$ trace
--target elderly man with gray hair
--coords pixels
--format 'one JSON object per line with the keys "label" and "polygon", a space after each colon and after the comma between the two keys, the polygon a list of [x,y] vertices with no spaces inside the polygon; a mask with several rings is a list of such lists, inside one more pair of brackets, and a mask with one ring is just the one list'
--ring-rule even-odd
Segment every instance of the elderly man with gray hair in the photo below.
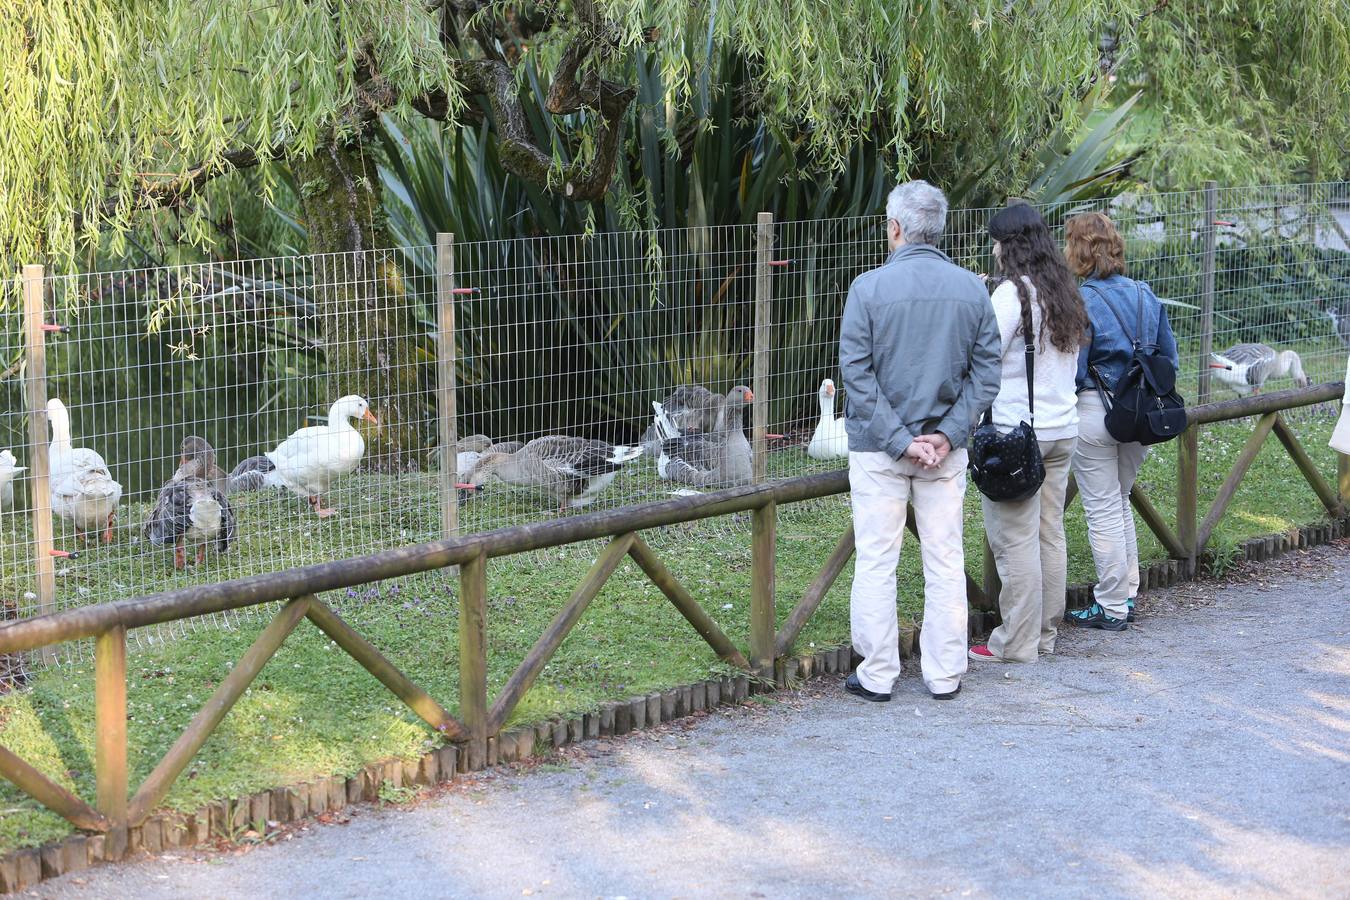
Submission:
{"label": "elderly man with gray hair", "polygon": [[967,666],[967,611],[963,542],[963,513],[967,456],[965,445],[975,421],[988,409],[999,391],[1002,341],[988,292],[978,276],[956,265],[936,247],[944,229],[948,203],[940,190],[921,180],[896,186],[887,200],[886,225],[890,254],[883,266],[860,275],[850,287],[841,325],[840,368],[847,395],[846,425],[856,558],[851,597],[852,644],[864,660],[846,682],[847,691],[868,701],[888,702],[899,671],[896,571],[905,529],[907,503],[914,506],[924,571],[925,601],[920,643],[922,676],[935,699],[955,698]]}

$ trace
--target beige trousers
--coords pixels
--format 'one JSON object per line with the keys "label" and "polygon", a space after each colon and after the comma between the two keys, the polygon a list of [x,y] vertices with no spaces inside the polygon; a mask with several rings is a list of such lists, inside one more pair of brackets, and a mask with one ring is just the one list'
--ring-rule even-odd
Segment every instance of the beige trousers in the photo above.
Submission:
{"label": "beige trousers", "polygon": [[962,537],[967,451],[952,450],[941,466],[930,471],[908,460],[896,460],[881,452],[849,452],[849,475],[855,535],[856,557],[851,596],[851,626],[853,646],[864,659],[856,671],[861,684],[871,691],[889,693],[901,671],[898,644],[896,570],[904,535],[908,502],[914,506],[924,572],[925,598],[920,643],[922,678],[933,693],[945,693],[956,689],[967,667],[968,614]]}
{"label": "beige trousers", "polygon": [[1105,408],[1095,390],[1079,394],[1078,403],[1080,437],[1072,463],[1086,517],[1098,581],[1095,591],[1096,602],[1112,617],[1124,619],[1128,614],[1127,600],[1136,596],[1139,585],[1138,549],[1135,522],[1129,496],[1148,449],[1139,443],[1120,443],[1110,436],[1104,425]]}
{"label": "beige trousers", "polygon": [[1002,585],[998,601],[1002,622],[991,634],[987,646],[998,657],[1011,662],[1034,662],[1040,654],[1054,651],[1058,624],[1065,610],[1067,555],[1063,521],[1065,495],[1077,438],[1039,442],[1047,473],[1039,492],[1024,501],[999,503],[982,497],[985,530]]}

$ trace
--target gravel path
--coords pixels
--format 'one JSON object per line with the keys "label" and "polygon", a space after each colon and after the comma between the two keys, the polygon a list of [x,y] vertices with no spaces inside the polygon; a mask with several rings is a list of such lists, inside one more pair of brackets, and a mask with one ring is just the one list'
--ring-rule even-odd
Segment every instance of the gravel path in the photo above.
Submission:
{"label": "gravel path", "polygon": [[1187,585],[1165,593],[1143,607],[1141,623],[1126,634],[1072,633],[1058,655],[1029,668],[987,665],[971,673],[957,702],[933,703],[912,674],[901,680],[895,702],[872,706],[846,697],[835,680],[815,682],[804,691],[613,741],[584,744],[559,763],[464,780],[408,809],[353,811],[346,825],[311,826],[252,852],[165,857],[84,872],[44,884],[33,893],[46,897],[277,897],[626,896],[630,897],[991,896],[1348,896],[1350,854],[1350,546],[1289,557],[1223,585]]}

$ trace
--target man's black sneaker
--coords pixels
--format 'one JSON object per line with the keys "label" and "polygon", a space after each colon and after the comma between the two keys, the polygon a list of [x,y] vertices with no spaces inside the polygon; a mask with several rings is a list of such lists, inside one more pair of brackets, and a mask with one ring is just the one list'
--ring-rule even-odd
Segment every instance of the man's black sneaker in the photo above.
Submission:
{"label": "man's black sneaker", "polygon": [[851,673],[846,679],[844,686],[846,691],[865,700],[872,702],[890,702],[892,695],[888,693],[880,693],[871,691],[861,685],[856,673]]}
{"label": "man's black sneaker", "polygon": [[939,693],[930,691],[930,692],[934,700],[951,700],[956,698],[959,695],[961,688],[959,683],[956,688],[949,692]]}
{"label": "man's black sneaker", "polygon": [[1099,604],[1095,603],[1084,609],[1069,611],[1064,614],[1064,622],[1080,627],[1087,627],[1116,632],[1125,630],[1127,626],[1127,621],[1109,616]]}
{"label": "man's black sneaker", "polygon": [[1128,611],[1126,621],[1130,623],[1135,622],[1136,616],[1135,606],[1136,606],[1135,598],[1130,598],[1127,602]]}

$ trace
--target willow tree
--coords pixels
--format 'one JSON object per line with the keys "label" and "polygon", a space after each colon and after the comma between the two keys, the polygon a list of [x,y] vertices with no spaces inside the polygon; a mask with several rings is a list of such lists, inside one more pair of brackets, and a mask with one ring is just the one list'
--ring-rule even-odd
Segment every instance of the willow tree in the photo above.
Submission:
{"label": "willow tree", "polygon": [[[114,249],[147,209],[171,209],[189,241],[208,235],[199,195],[212,178],[274,160],[291,167],[298,185],[313,253],[350,253],[361,266],[320,297],[330,368],[362,373],[350,389],[366,393],[387,423],[386,450],[402,451],[418,439],[404,425],[414,417],[398,401],[414,394],[412,352],[380,305],[403,290],[394,260],[369,252],[387,245],[369,135],[379,117],[431,116],[451,128],[488,124],[508,171],[578,203],[605,197],[631,116],[653,114],[672,122],[701,82],[695,76],[712,46],[748,61],[754,89],[745,109],[796,142],[805,161],[826,171],[843,165],[849,148],[864,135],[880,138],[900,174],[919,172],[947,184],[974,181],[1016,189],[1047,134],[1075,124],[1082,98],[1114,81],[1143,90],[1157,130],[1149,160],[1176,177],[1277,178],[1302,167],[1328,176],[1346,167],[1342,149],[1350,138],[1350,0],[1249,0],[1242,2],[1103,0],[945,2],[894,0],[818,0],[812,3],[751,0],[549,0],[539,3],[484,0],[320,0],[291,3],[250,0],[0,0],[0,258],[68,266],[99,243]],[[635,85],[638,65],[660,66],[667,94],[638,109]],[[276,168],[263,164],[260,191],[269,191]],[[541,72],[546,83],[537,92],[521,85]]]}

